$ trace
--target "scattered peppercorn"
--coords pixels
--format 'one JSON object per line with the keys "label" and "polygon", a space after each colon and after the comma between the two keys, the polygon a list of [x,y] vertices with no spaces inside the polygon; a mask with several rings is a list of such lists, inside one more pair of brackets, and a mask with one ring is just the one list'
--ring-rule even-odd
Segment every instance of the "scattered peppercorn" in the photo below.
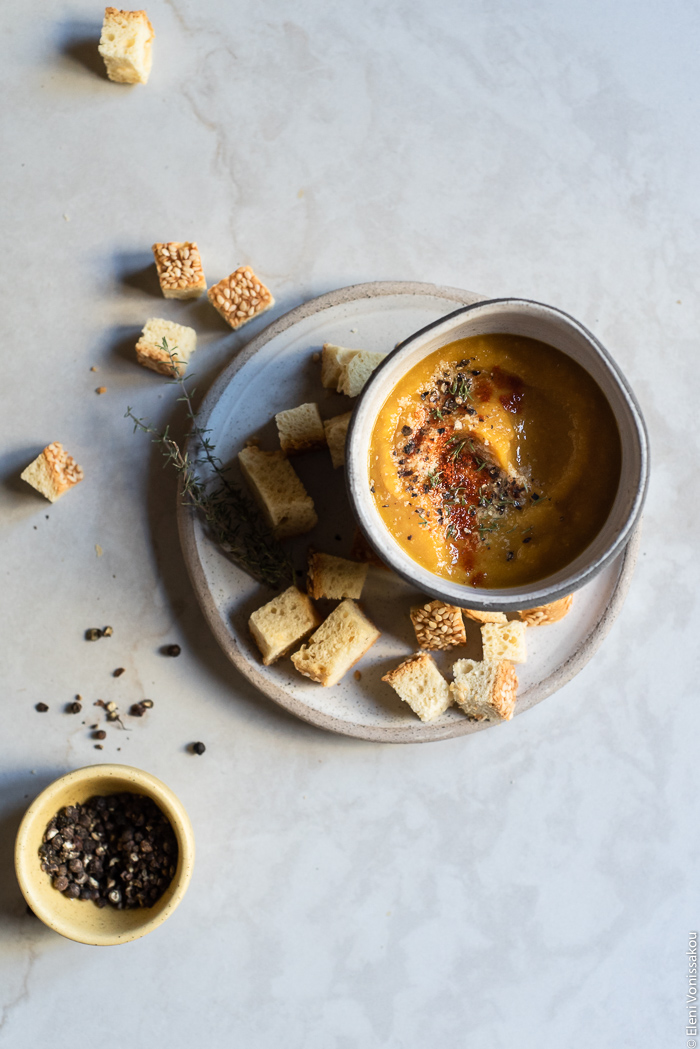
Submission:
{"label": "scattered peppercorn", "polygon": [[142,703],[134,703],[130,708],[129,712],[131,716],[142,717],[145,711]]}
{"label": "scattered peppercorn", "polygon": [[506,557],[506,561],[511,561],[514,557],[515,556],[513,551],[508,551]]}
{"label": "scattered peppercorn", "polygon": [[98,743],[94,745],[94,749],[104,750],[103,745]]}
{"label": "scattered peppercorn", "polygon": [[75,701],[67,705],[66,710],[67,713],[76,714],[80,713],[82,709],[81,703]]}
{"label": "scattered peppercorn", "polygon": [[85,639],[89,641],[96,641],[102,636],[102,632],[97,628],[90,628],[85,631]]}
{"label": "scattered peppercorn", "polygon": [[107,734],[105,730],[96,730],[94,734],[93,738],[100,740],[105,739]]}
{"label": "scattered peppercorn", "polygon": [[35,709],[39,712],[46,712],[50,709],[47,704],[43,702],[40,702],[35,705]]}
{"label": "scattered peppercorn", "polygon": [[42,869],[51,877],[54,888],[73,899],[91,900],[100,908],[109,903],[119,909],[152,906],[167,888],[175,872],[178,853],[177,842],[170,823],[152,799],[142,795],[124,793],[103,797],[93,797],[82,805],[64,807],[48,824],[39,851]]}
{"label": "scattered peppercorn", "polygon": [[523,539],[523,543],[528,543],[533,539],[531,538],[533,537],[529,536]]}
{"label": "scattered peppercorn", "polygon": [[125,673],[125,668],[121,667],[117,668],[113,671],[113,676],[115,677],[119,677]]}
{"label": "scattered peppercorn", "polygon": [[178,657],[181,653],[181,647],[177,644],[172,644],[165,647],[165,654],[172,657]]}
{"label": "scattered peppercorn", "polygon": [[192,745],[192,751],[194,754],[201,755],[205,752],[206,748],[203,742],[194,742]]}

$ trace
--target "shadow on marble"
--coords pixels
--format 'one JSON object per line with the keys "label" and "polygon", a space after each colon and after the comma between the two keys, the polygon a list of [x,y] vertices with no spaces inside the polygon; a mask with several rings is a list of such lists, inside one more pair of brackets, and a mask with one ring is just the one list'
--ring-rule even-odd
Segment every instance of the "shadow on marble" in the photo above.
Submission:
{"label": "shadow on marble", "polygon": [[105,64],[98,51],[98,46],[101,34],[102,21],[73,18],[67,18],[57,22],[55,32],[58,51],[74,65],[81,67],[82,71],[91,76],[95,76],[103,80],[108,80]]}
{"label": "shadow on marble", "polygon": [[129,363],[130,369],[139,369],[134,371],[135,378],[142,379],[142,368],[136,364],[135,346],[141,333],[141,328],[131,325],[115,325],[105,330],[104,337],[101,341],[101,353],[105,354],[112,363],[118,360]]}
{"label": "shadow on marble", "polygon": [[0,483],[7,492],[26,498],[22,500],[30,510],[36,510],[42,503],[46,508],[50,505],[45,498],[20,477],[21,473],[41,452],[46,445],[38,445],[34,444],[0,454]]}
{"label": "shadow on marble", "polygon": [[164,299],[162,293],[151,251],[139,251],[117,250],[113,256],[113,270],[115,282],[119,285],[142,292],[149,297]]}

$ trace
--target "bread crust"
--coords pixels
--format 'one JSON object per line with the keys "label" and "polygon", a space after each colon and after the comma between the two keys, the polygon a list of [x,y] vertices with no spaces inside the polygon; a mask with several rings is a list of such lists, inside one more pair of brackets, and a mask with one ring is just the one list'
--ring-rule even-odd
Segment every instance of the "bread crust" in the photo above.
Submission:
{"label": "bread crust", "polygon": [[498,612],[479,611],[463,607],[461,610],[466,617],[478,623],[507,623],[507,617],[504,613]]}
{"label": "bread crust", "polygon": [[226,322],[236,330],[273,306],[275,301],[271,292],[256,275],[250,266],[241,266],[210,288],[207,293],[208,300]]}
{"label": "bread crust", "polygon": [[466,634],[461,609],[438,600],[433,601],[411,608],[410,615],[418,644],[422,649],[437,650],[446,650],[466,643]]}
{"label": "bread crust", "polygon": [[21,478],[52,503],[62,496],[68,490],[83,480],[85,474],[72,456],[65,452],[61,442],[55,441],[46,446],[33,462],[29,464],[21,474]]}
{"label": "bread crust", "polygon": [[530,626],[536,626],[549,624],[557,622],[564,618],[569,612],[573,603],[573,593],[557,601],[541,606],[529,609],[518,611],[519,619]]}

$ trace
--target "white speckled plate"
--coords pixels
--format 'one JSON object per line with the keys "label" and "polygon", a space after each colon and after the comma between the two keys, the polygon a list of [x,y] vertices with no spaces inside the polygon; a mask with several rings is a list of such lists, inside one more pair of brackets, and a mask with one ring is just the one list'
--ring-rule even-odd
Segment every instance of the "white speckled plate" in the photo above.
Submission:
{"label": "white speckled plate", "polygon": [[[391,742],[416,742],[441,739],[482,730],[494,723],[472,723],[454,708],[429,724],[422,724],[380,677],[416,649],[408,609],[423,596],[393,574],[371,567],[361,603],[383,635],[357,666],[362,678],[358,681],[351,671],[340,684],[327,689],[298,675],[288,658],[265,668],[246,627],[249,614],[272,595],[226,559],[206,535],[200,523],[188,510],[178,507],[182,547],[197,597],[219,643],[236,667],[264,693],[296,715],[323,728],[361,738]],[[203,402],[201,417],[221,458],[228,462],[252,434],[260,435],[263,448],[278,448],[273,414],[303,402],[317,401],[324,419],[348,410],[352,402],[321,387],[320,366],[311,359],[324,342],[387,352],[408,335],[460,306],[484,297],[462,290],[425,284],[388,282],[352,286],[317,298],[283,316],[258,335],[221,374]],[[567,683],[592,658],[623,604],[635,563],[639,536],[635,535],[622,555],[576,595],[573,610],[561,623],[527,630],[529,661],[517,668],[520,681],[517,716]],[[315,502],[320,522],[314,531],[294,541],[295,564],[304,565],[307,546],[347,557],[355,530],[345,492],[343,470],[332,470],[327,451],[295,457],[294,465]],[[466,647],[435,656],[445,673],[454,658],[481,657],[478,625],[469,623]]]}

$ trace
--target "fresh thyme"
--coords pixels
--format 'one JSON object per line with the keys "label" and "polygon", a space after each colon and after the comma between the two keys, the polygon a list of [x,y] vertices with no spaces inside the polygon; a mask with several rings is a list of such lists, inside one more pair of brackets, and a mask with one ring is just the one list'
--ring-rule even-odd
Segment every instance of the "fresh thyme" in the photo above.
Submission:
{"label": "fresh thyme", "polygon": [[[294,579],[293,567],[289,556],[269,530],[258,510],[245,493],[232,482],[208,435],[210,431],[198,425],[191,396],[183,376],[176,374],[178,360],[175,347],[170,349],[164,337],[160,346],[170,357],[175,377],[170,384],[180,386],[181,394],[178,400],[185,404],[189,430],[185,452],[171,434],[169,425],[161,432],[138,418],[129,406],[124,416],[134,423],[134,428],[152,436],[152,442],[159,445],[167,465],[174,468],[180,479],[182,503],[199,513],[212,537],[231,560],[255,578],[274,588],[292,583]],[[206,481],[202,476],[204,469],[217,480]]]}

